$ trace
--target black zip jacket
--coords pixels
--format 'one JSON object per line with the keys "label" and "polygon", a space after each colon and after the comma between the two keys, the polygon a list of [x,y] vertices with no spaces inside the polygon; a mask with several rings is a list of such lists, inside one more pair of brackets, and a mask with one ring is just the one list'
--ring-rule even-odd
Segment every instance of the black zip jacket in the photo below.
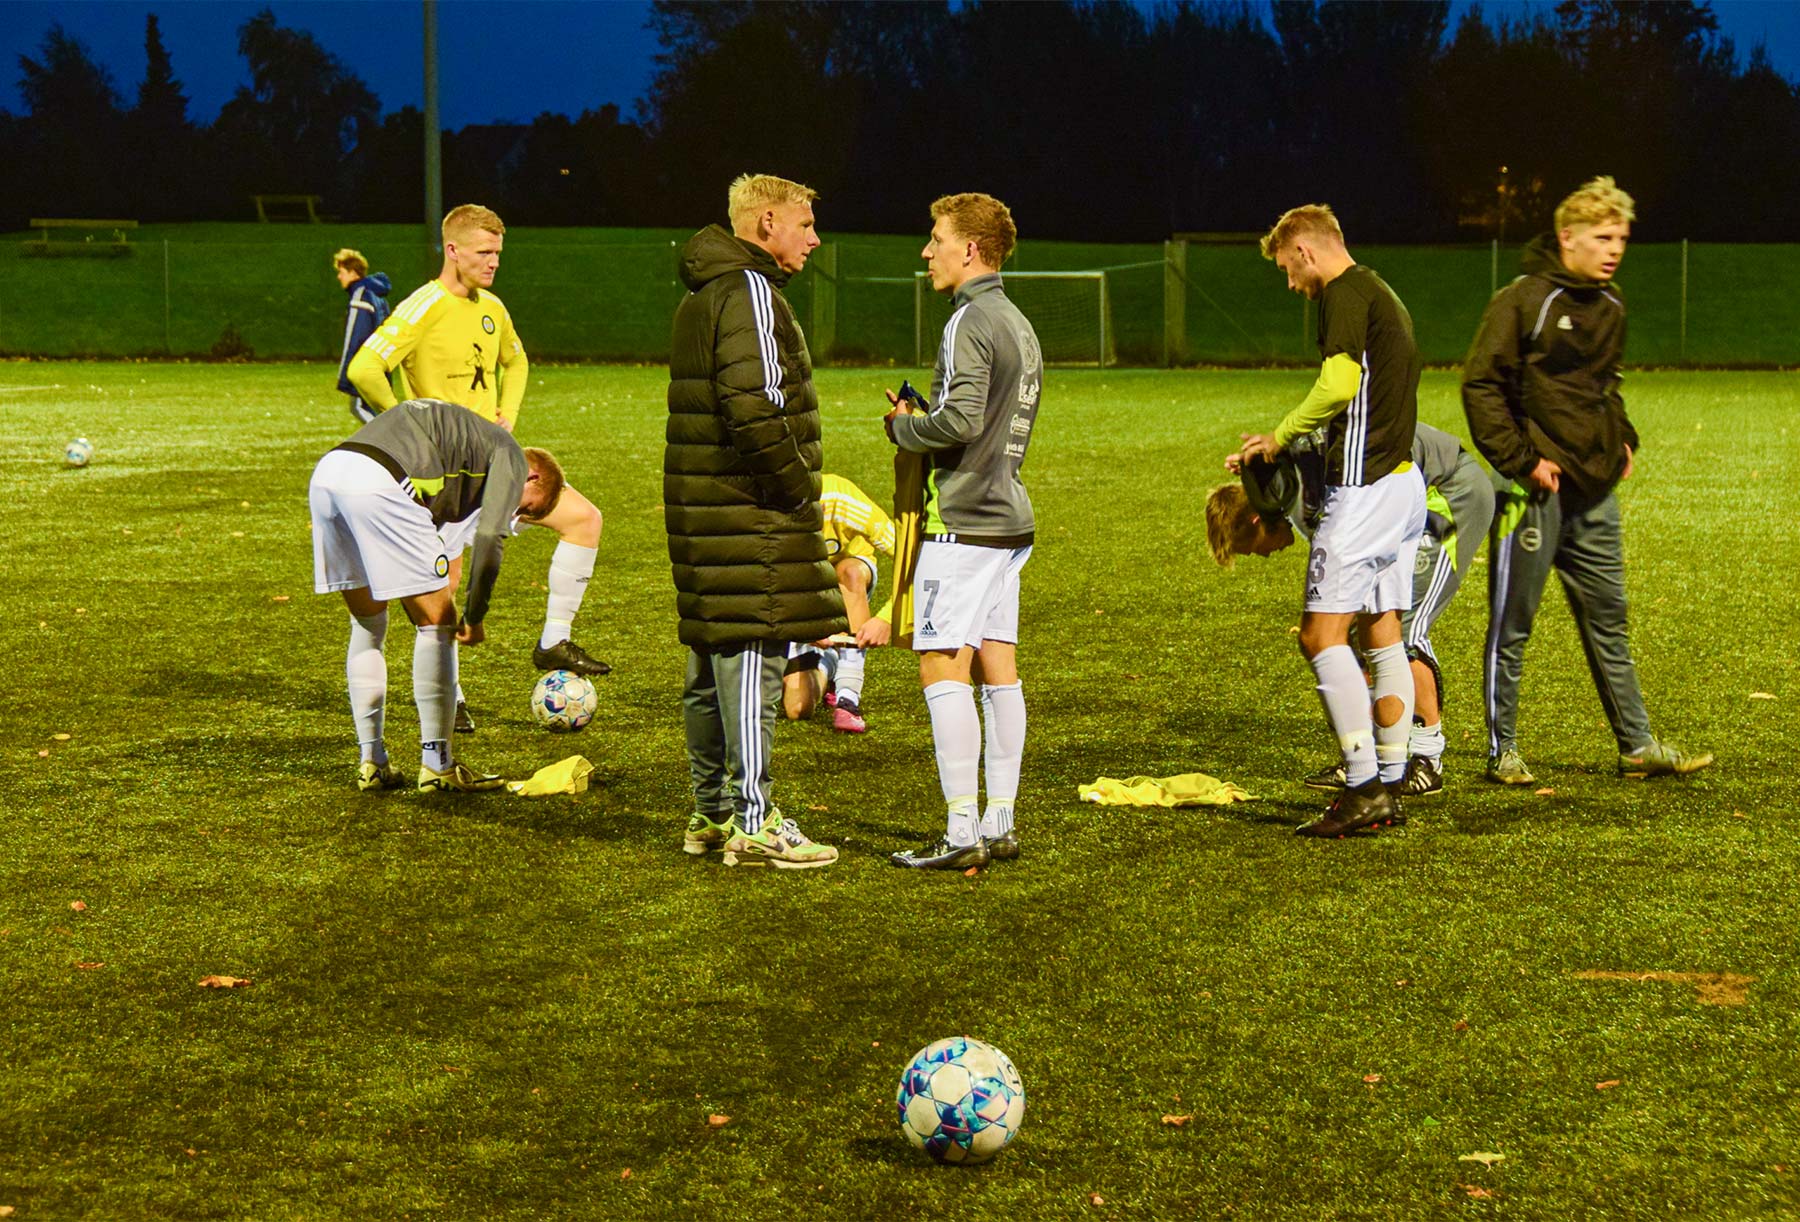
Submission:
{"label": "black zip jacket", "polygon": [[1625,447],[1638,448],[1639,437],[1626,414],[1620,390],[1620,370],[1626,334],[1625,306],[1616,285],[1578,277],[1563,267],[1556,235],[1547,233],[1528,245],[1523,260],[1524,274],[1493,296],[1464,364],[1462,399],[1474,444],[1496,471],[1521,485],[1541,457],[1558,464],[1565,478],[1589,499],[1604,496],[1619,481],[1625,466]]}

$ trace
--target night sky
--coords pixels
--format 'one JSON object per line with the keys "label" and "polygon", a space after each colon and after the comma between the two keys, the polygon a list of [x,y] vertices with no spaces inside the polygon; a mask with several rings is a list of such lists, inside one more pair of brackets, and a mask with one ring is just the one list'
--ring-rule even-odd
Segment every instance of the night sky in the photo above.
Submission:
{"label": "night sky", "polygon": [[[441,117],[446,128],[498,121],[528,122],[544,110],[571,115],[614,101],[631,118],[655,70],[656,42],[644,26],[650,5],[642,0],[443,0],[439,7]],[[109,70],[125,104],[130,105],[144,71],[143,38],[146,14],[157,13],[174,68],[190,100],[189,118],[208,124],[248,74],[236,47],[236,29],[266,4],[233,0],[58,0],[8,0],[0,17],[0,108],[21,112],[17,66],[20,55],[37,56],[44,34],[57,21]],[[268,4],[282,26],[306,30],[373,89],[387,112],[422,101],[421,5],[415,0],[274,0]],[[1800,80],[1800,4],[1789,0],[1714,0],[1722,33],[1734,40],[1741,60],[1759,40],[1766,42],[1778,72]],[[1483,11],[1512,18],[1528,9],[1524,0],[1489,0]],[[1459,0],[1453,10],[1451,29],[1467,1]]]}

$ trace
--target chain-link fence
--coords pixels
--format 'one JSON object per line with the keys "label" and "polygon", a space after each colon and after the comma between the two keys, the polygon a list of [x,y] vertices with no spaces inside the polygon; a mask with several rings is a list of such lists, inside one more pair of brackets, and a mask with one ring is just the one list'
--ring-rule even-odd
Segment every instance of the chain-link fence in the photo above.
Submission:
{"label": "chain-link fence", "polygon": [[[121,254],[104,247],[46,255],[22,241],[0,242],[0,354],[18,356],[337,358],[345,303],[328,258],[337,244],[359,245],[393,281],[395,304],[437,270],[422,242],[399,243],[393,237],[250,227],[256,240],[183,240],[179,226],[131,240]],[[1024,243],[1008,270],[1105,272],[1101,286],[1093,276],[1019,285],[1017,298],[1043,330],[1080,335],[1074,361],[1128,364],[1305,364],[1316,360],[1313,314],[1248,240],[1224,244],[1176,241],[1162,244]],[[673,310],[684,293],[677,270],[683,232],[635,231],[628,240],[588,241],[598,231],[524,230],[509,234],[497,290],[510,308],[531,355],[543,359],[666,361]],[[1800,274],[1800,246],[1679,243],[1633,246],[1618,278],[1631,310],[1629,357],[1635,364],[1800,365],[1800,335],[1786,289]],[[945,305],[918,288],[919,237],[858,237],[825,244],[785,290],[820,363],[929,364]],[[1517,274],[1520,249],[1490,244],[1440,247],[1355,247],[1357,257],[1382,274],[1408,304],[1424,358],[1437,364],[1460,361],[1493,288]]]}

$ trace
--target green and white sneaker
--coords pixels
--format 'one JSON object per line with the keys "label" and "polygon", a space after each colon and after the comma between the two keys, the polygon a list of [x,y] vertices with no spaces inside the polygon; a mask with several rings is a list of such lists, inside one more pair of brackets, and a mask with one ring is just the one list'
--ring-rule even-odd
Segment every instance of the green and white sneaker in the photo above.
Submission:
{"label": "green and white sneaker", "polygon": [[1517,750],[1509,748],[1498,756],[1489,760],[1486,774],[1488,780],[1507,785],[1521,785],[1534,783],[1535,778],[1529,771]]}
{"label": "green and white sneaker", "polygon": [[378,764],[372,760],[363,760],[359,767],[357,786],[361,792],[400,788],[406,784],[405,777],[390,761]]}
{"label": "green and white sneaker", "polygon": [[734,831],[729,816],[724,822],[714,823],[703,814],[696,812],[690,816],[684,837],[683,850],[686,854],[699,856],[723,847]]}
{"label": "green and white sneaker", "polygon": [[1619,758],[1618,770],[1622,776],[1640,779],[1662,775],[1687,775],[1712,764],[1714,757],[1712,753],[1689,754],[1673,744],[1654,742],[1631,753],[1622,753]]}
{"label": "green and white sneaker", "polygon": [[724,862],[730,866],[772,866],[778,869],[807,869],[828,866],[837,860],[838,852],[835,847],[817,844],[804,835],[793,820],[783,818],[778,811],[772,811],[757,834],[749,835],[734,826],[724,846]]}

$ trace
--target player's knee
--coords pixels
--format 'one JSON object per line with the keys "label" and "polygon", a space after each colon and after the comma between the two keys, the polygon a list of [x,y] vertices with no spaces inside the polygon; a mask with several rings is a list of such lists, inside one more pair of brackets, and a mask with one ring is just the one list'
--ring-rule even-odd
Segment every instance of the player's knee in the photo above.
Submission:
{"label": "player's knee", "polygon": [[1404,714],[1404,703],[1400,697],[1392,694],[1383,696],[1374,703],[1374,721],[1380,726],[1389,727],[1398,723]]}

